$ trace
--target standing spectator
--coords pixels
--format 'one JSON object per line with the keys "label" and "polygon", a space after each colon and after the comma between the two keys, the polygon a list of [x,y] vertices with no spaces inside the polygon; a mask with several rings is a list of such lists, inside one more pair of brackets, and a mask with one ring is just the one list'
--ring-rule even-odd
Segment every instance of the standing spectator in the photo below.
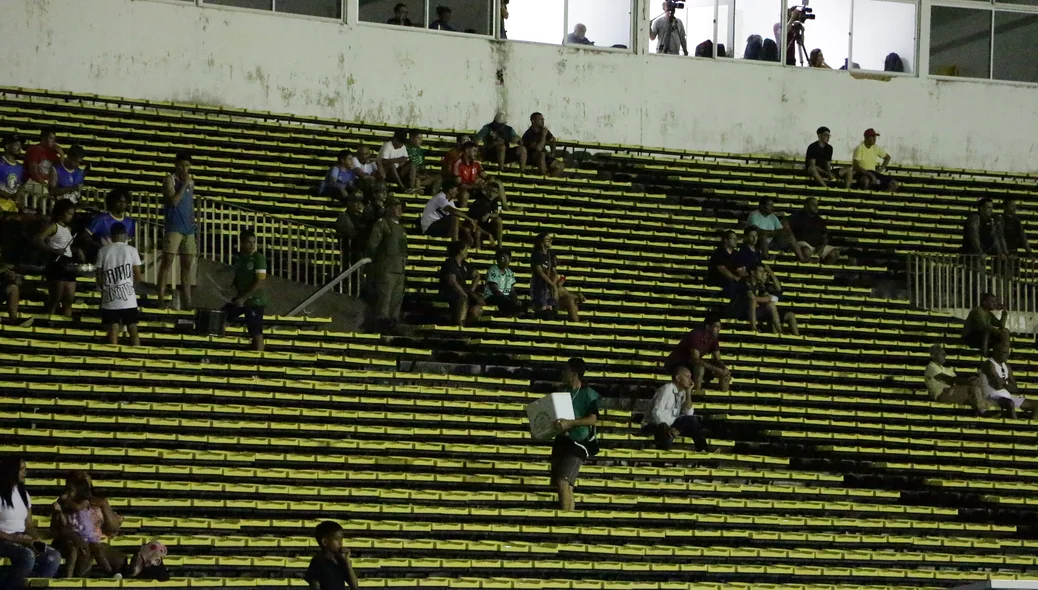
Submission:
{"label": "standing spectator", "polygon": [[477,148],[476,144],[471,141],[464,145],[462,157],[455,162],[452,168],[452,175],[455,182],[459,187],[459,201],[462,207],[467,205],[470,193],[481,191],[487,180],[487,176],[479,162],[475,159]]}
{"label": "standing spectator", "polygon": [[864,141],[856,147],[853,153],[853,171],[863,189],[873,189],[888,190],[895,193],[898,189],[898,182],[886,174],[888,165],[891,159],[889,154],[876,144],[879,134],[871,128],[864,131]]}
{"label": "standing spectator", "polygon": [[340,246],[343,252],[349,254],[348,259],[351,265],[360,259],[371,229],[368,216],[365,214],[363,202],[359,195],[352,195],[347,198],[345,210],[339,215],[335,222],[336,233],[342,242]]}
{"label": "standing spectator", "polygon": [[511,257],[511,251],[502,249],[495,252],[495,262],[488,268],[485,288],[483,297],[487,303],[496,306],[504,315],[516,315],[525,310],[518,298],[518,292],[515,288],[516,279],[514,273],[510,267]]}
{"label": "standing spectator", "polygon": [[354,193],[357,178],[357,174],[352,167],[353,154],[351,150],[345,149],[338,153],[335,165],[331,167],[319,186],[318,191],[319,196],[330,197],[341,203],[345,203],[350,194]]}
{"label": "standing spectator", "polygon": [[828,187],[833,180],[842,179],[845,188],[850,188],[853,177],[853,168],[847,168],[840,169],[832,167],[833,149],[829,142],[831,135],[830,129],[824,126],[817,129],[818,140],[808,146],[805,158],[805,168],[808,176],[814,179],[819,186]]}
{"label": "standing spectator", "polygon": [[343,543],[344,530],[341,525],[333,521],[323,521],[315,528],[315,537],[320,548],[319,553],[313,557],[308,567],[305,578],[309,585],[310,590],[346,590],[347,584],[351,590],[359,590],[360,586],[350,560],[350,551]]}
{"label": "standing spectator", "polygon": [[789,217],[788,226],[791,247],[801,262],[808,262],[816,253],[819,258],[819,262],[825,264],[835,264],[839,257],[839,250],[830,245],[828,229],[825,222],[819,214],[819,206],[816,197],[807,197],[803,209],[794,213]]}
{"label": "standing spectator", "polygon": [[442,177],[438,174],[430,173],[425,164],[425,158],[427,151],[423,146],[424,135],[418,130],[412,130],[409,135],[409,140],[406,148],[409,156],[411,173],[409,181],[412,193],[421,193],[428,189],[434,194],[438,192]]}
{"label": "standing spectator", "polygon": [[994,347],[993,355],[981,364],[979,369],[981,386],[984,396],[988,400],[997,404],[1002,410],[1002,417],[1016,419],[1018,409],[1031,413],[1031,419],[1035,418],[1036,404],[1022,396],[1018,388],[1013,374],[1007,363],[1010,353],[1009,343],[1001,343]]}
{"label": "standing spectator", "polygon": [[987,196],[978,200],[976,211],[968,215],[965,223],[962,250],[964,254],[977,257],[972,266],[981,271],[984,267],[983,260],[985,256],[1002,254],[1003,241],[994,212],[993,200]]}
{"label": "standing spectator", "polygon": [[24,170],[27,177],[24,188],[27,194],[37,197],[46,197],[49,193],[49,185],[52,169],[59,164],[65,156],[64,152],[58,144],[54,130],[50,128],[42,128],[40,135],[40,142],[28,148],[25,154]]}
{"label": "standing spectator", "polygon": [[570,394],[575,419],[571,420],[561,419],[556,421],[557,428],[563,432],[554,439],[551,454],[551,484],[557,490],[560,510],[569,511],[575,510],[573,491],[576,484],[580,468],[583,463],[598,452],[598,444],[595,429],[599,413],[598,402],[600,396],[596,391],[585,384],[586,362],[580,358],[571,358],[566,363],[562,372],[563,384]]}
{"label": "standing spectator", "polygon": [[437,18],[429,27],[430,29],[448,31],[455,31],[455,29],[450,23],[452,12],[450,7],[444,6],[437,6],[436,9]]}
{"label": "standing spectator", "polygon": [[551,249],[553,243],[554,235],[550,233],[541,233],[535,239],[534,250],[531,257],[532,272],[531,277],[531,293],[535,311],[541,318],[552,318],[556,309],[561,308],[566,310],[570,321],[579,321],[579,304],[584,302],[584,298],[562,286],[565,279],[558,274],[558,261]]}
{"label": "standing spectator", "polygon": [[362,144],[358,148],[355,154],[350,161],[350,165],[356,178],[355,182],[357,187],[361,189],[366,195],[370,194],[374,187],[374,184],[384,178],[384,172],[380,166],[379,160],[377,156],[372,154],[367,146]]}
{"label": "standing spectator", "polygon": [[730,298],[734,293],[735,286],[746,274],[746,268],[740,265],[739,258],[736,253],[736,233],[732,230],[727,230],[722,233],[721,243],[710,257],[706,274],[706,285],[720,288],[723,295]]}
{"label": "standing spectator", "polygon": [[253,230],[247,229],[240,233],[240,251],[234,263],[234,273],[233,286],[236,294],[234,299],[224,306],[223,311],[228,321],[233,323],[242,316],[252,343],[252,350],[262,352],[264,348],[264,339],[263,335],[265,306],[269,303],[264,283],[267,278],[267,263],[264,255],[258,251],[257,237]]}
{"label": "standing spectator", "polygon": [[666,371],[673,373],[678,367],[685,366],[692,372],[695,395],[702,395],[703,385],[715,377],[718,378],[721,392],[727,392],[730,386],[731,372],[724,364],[720,355],[719,338],[721,327],[720,317],[713,313],[708,313],[702,326],[691,331],[681,340],[665,361]]}
{"label": "standing spectator", "polygon": [[423,234],[434,237],[448,237],[453,241],[461,239],[467,243],[471,242],[472,236],[468,227],[462,229],[461,220],[467,221],[474,230],[489,237],[491,235],[477,225],[466,213],[455,207],[454,203],[458,196],[458,188],[453,180],[445,180],[440,192],[427,202],[423,211],[420,221]]}
{"label": "standing spectator", "polygon": [[573,32],[568,34],[565,40],[565,44],[589,45],[593,45],[595,43],[586,38],[587,27],[583,24],[579,23],[574,28]]}
{"label": "standing spectator", "polygon": [[60,200],[52,210],[50,223],[46,224],[36,236],[34,242],[35,246],[50,257],[45,273],[49,283],[49,297],[47,305],[47,313],[53,315],[59,312],[66,317],[71,317],[75,297],[77,276],[75,268],[76,259],[82,260],[83,256],[81,250],[72,248],[73,238],[69,225],[74,217],[76,209],[75,203],[70,200]]}
{"label": "standing spectator", "polygon": [[766,267],[762,265],[757,267],[738,283],[729,305],[727,316],[731,319],[749,321],[751,331],[757,332],[759,321],[770,322],[777,334],[781,335],[783,321],[787,324],[792,335],[799,336],[798,327],[795,316],[792,311],[781,312],[778,307],[779,296],[781,292],[781,285],[776,276]]}
{"label": "standing spectator", "polygon": [[404,3],[399,3],[394,6],[394,16],[386,21],[387,24],[409,27],[416,26],[409,18],[409,7]]}
{"label": "standing spectator", "polygon": [[[757,230],[754,226],[746,226],[744,230],[743,242],[739,249],[735,254],[733,266],[735,270],[734,275],[741,276],[765,264],[757,249],[759,240]],[[726,253],[722,257],[721,261],[726,261]]]}
{"label": "standing spectator", "polygon": [[178,255],[180,260],[180,270],[184,309],[193,309],[193,286],[195,282],[195,258],[197,254],[196,229],[194,214],[194,182],[191,174],[192,158],[187,152],[179,152],[174,159],[174,172],[168,175],[163,182],[162,191],[164,199],[164,225],[165,233],[158,279],[158,299],[161,305],[165,305],[165,297],[173,265]]}
{"label": "standing spectator", "polygon": [[18,159],[21,154],[21,139],[16,135],[5,135],[0,141],[3,152],[0,158],[0,211],[9,212],[16,211],[22,198],[22,189],[25,178],[25,169],[23,165]]}
{"label": "standing spectator", "polygon": [[758,237],[758,250],[763,258],[775,257],[769,253],[769,247],[775,239],[783,236],[787,232],[784,224],[774,212],[774,199],[770,197],[764,197],[759,201],[758,208],[750,214],[747,220],[747,226],[757,227]]}
{"label": "standing spectator", "polygon": [[85,180],[86,169],[82,165],[86,154],[85,149],[78,145],[72,145],[69,150],[67,156],[63,158],[59,164],[51,168],[49,180],[49,194],[56,199],[68,199],[77,204],[81,194],[82,186]]}
{"label": "standing spectator", "polygon": [[444,179],[453,178],[453,170],[454,164],[464,155],[464,146],[472,140],[468,135],[458,135],[455,146],[448,150],[442,159],[442,172]]}
{"label": "standing spectator", "polygon": [[978,374],[967,377],[958,377],[953,369],[945,365],[947,359],[944,347],[940,344],[935,344],[930,347],[931,362],[926,366],[924,373],[924,382],[932,400],[945,403],[970,406],[978,417],[982,414],[987,404],[980,386]]}
{"label": "standing spectator", "polygon": [[656,49],[657,53],[678,55],[679,50],[687,57],[688,55],[685,29],[682,21],[674,13],[674,6],[670,0],[664,0],[663,5],[664,14],[652,22],[650,26],[650,41],[658,40]]}
{"label": "standing spectator", "polygon": [[1022,220],[1017,214],[1019,201],[1014,197],[1007,197],[1003,202],[1003,212],[1001,216],[1001,222],[1003,242],[1003,251],[1010,255],[1017,255],[1024,251],[1028,257],[1032,256],[1032,248],[1023,226]]}
{"label": "standing spectator", "polygon": [[523,135],[522,142],[527,152],[531,163],[537,167],[542,176],[555,176],[560,174],[564,168],[564,163],[561,159],[557,159],[557,141],[545,124],[544,116],[540,112],[535,112],[530,116],[531,126]]}
{"label": "standing spectator", "polygon": [[26,473],[26,463],[21,457],[8,455],[0,459],[0,556],[8,560],[8,566],[0,570],[0,588],[7,590],[22,590],[27,587],[27,577],[53,579],[61,563],[61,557],[58,551],[46,545],[40,538],[32,513],[32,500],[25,487]]}
{"label": "standing spectator", "polygon": [[1004,344],[1008,346],[1010,342],[1010,332],[1005,328],[1009,310],[1003,309],[1000,319],[993,313],[1001,307],[993,293],[982,293],[980,299],[980,305],[972,310],[965,321],[963,336],[964,343],[970,348],[980,351],[982,357],[987,357],[990,350]]}
{"label": "standing spectator", "polygon": [[[82,234],[87,246],[94,254],[104,246],[111,243],[111,230],[114,225],[121,224],[125,229],[128,242],[133,240],[135,233],[135,221],[127,212],[130,197],[130,193],[125,189],[117,188],[110,191],[105,198],[106,210],[94,216]],[[96,258],[92,255],[88,259]]]}
{"label": "standing spectator", "polygon": [[669,451],[676,437],[692,437],[696,450],[701,452],[711,450],[699,419],[695,416],[692,401],[692,374],[686,366],[678,366],[673,370],[672,381],[658,388],[651,402],[651,410],[646,413],[641,431],[653,437],[657,449]]}
{"label": "standing spectator", "polygon": [[386,210],[386,204],[389,197],[389,193],[388,188],[384,182],[376,182],[373,187],[368,204],[364,208],[364,216],[369,227],[373,227],[376,223],[384,217]]}
{"label": "standing spectator", "polygon": [[520,175],[524,172],[527,164],[527,151],[520,136],[511,126],[507,125],[504,113],[497,113],[493,121],[487,124],[474,136],[474,141],[483,141],[483,150],[482,154],[484,159],[496,162],[500,171],[506,163],[518,163]]}
{"label": "standing spectator", "polygon": [[387,180],[394,182],[404,191],[411,191],[411,185],[404,179],[411,179],[412,172],[409,155],[406,147],[407,135],[405,131],[397,130],[391,139],[383,144],[378,155],[378,166],[384,173]]}
{"label": "standing spectator", "polygon": [[440,293],[441,299],[449,304],[453,324],[462,327],[468,322],[473,322],[480,318],[485,301],[477,292],[480,274],[476,270],[471,268],[467,262],[468,246],[464,241],[454,241],[447,247],[447,257],[440,269]]}
{"label": "standing spectator", "polygon": [[101,248],[98,254],[96,276],[98,286],[102,293],[101,310],[102,324],[107,327],[109,345],[117,345],[121,326],[125,326],[129,333],[132,346],[139,346],[140,342],[137,327],[140,313],[138,307],[135,286],[141,279],[142,263],[137,249],[127,243],[128,236],[125,226],[118,222],[111,227],[110,242]]}
{"label": "standing spectator", "polygon": [[[483,190],[477,193],[474,201],[468,213],[481,229],[491,235],[495,246],[500,246],[503,236],[503,226],[501,214],[507,203],[507,199],[503,187],[499,181],[493,180],[487,182]],[[482,233],[477,232],[475,236],[475,248],[480,250]]]}
{"label": "standing spectator", "polygon": [[389,198],[386,203],[386,209],[384,217],[376,223],[372,230],[367,243],[367,253],[372,260],[369,277],[374,286],[374,304],[376,320],[381,332],[387,334],[394,330],[400,318],[406,280],[405,272],[407,255],[407,242],[406,233],[400,223],[403,212],[403,203],[394,198]]}
{"label": "standing spectator", "polygon": [[105,538],[118,534],[123,519],[113,510],[107,500],[95,494],[90,476],[84,471],[73,471],[68,476],[63,493],[52,506],[51,528],[55,541],[54,545],[61,553],[66,565],[66,577],[82,578],[87,576],[94,561],[108,575],[121,573],[126,564],[126,556],[120,551],[105,543]]}

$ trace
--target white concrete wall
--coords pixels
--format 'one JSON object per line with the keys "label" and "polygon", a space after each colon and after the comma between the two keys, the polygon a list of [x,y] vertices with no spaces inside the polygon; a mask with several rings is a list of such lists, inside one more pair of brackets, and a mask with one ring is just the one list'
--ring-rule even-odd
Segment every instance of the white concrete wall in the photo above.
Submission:
{"label": "white concrete wall", "polygon": [[714,60],[604,52],[527,43],[497,42],[464,36],[372,26],[346,26],[338,23],[141,0],[5,0],[0,36],[4,41],[4,58],[0,63],[0,84],[212,104],[338,118],[451,128],[476,128],[503,108],[519,128],[532,110],[543,110],[554,133],[562,138],[736,152],[801,154],[819,124],[831,126],[838,157],[846,158],[866,127],[876,127],[896,161],[1031,172],[1038,169],[1038,94],[1034,88],[960,81],[940,82],[923,79],[858,80],[844,74],[777,67],[738,60]]}

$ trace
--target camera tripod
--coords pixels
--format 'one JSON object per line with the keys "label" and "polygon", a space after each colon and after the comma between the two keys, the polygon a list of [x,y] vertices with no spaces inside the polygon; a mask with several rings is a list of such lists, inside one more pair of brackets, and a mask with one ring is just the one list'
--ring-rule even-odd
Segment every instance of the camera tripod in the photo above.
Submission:
{"label": "camera tripod", "polygon": [[[802,68],[806,60],[810,66],[808,54],[804,45],[803,30],[803,25],[800,23],[795,23],[791,28],[792,34],[787,43],[786,51],[783,57],[787,65],[795,65],[797,54],[799,57],[799,64]],[[795,43],[797,50],[793,60],[794,63],[790,64],[788,59],[789,53],[793,48]]]}

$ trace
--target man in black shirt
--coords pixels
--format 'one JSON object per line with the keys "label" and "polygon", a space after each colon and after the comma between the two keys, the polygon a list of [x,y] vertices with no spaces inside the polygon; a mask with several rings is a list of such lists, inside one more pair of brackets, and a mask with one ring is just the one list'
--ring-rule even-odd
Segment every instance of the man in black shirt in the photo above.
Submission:
{"label": "man in black shirt", "polygon": [[453,323],[462,328],[466,322],[476,321],[481,315],[485,300],[477,291],[480,276],[479,272],[471,268],[467,262],[468,246],[464,241],[453,241],[447,248],[447,257],[440,269],[440,295],[442,300],[450,304]]}
{"label": "man in black shirt", "polygon": [[830,130],[824,126],[817,129],[818,140],[808,146],[805,158],[805,168],[808,176],[812,178],[821,186],[827,187],[831,181],[841,178],[844,182],[844,188],[850,188],[854,171],[850,168],[833,168],[831,164],[833,153],[833,149],[829,142],[831,135]]}
{"label": "man in black shirt", "polygon": [[342,544],[343,528],[338,523],[331,521],[325,521],[316,526],[315,537],[320,546],[320,552],[313,557],[307,570],[305,578],[309,584],[311,590],[346,590],[347,583],[351,590],[359,590],[359,583],[350,561],[350,551]]}
{"label": "man in black shirt", "polygon": [[1017,214],[1018,202],[1015,197],[1007,197],[1003,202],[1003,212],[1001,216],[1002,233],[1005,252],[1011,255],[1018,255],[1024,251],[1029,258],[1032,254],[1032,249],[1020,218]]}
{"label": "man in black shirt", "polygon": [[721,244],[715,251],[709,260],[706,276],[706,283],[711,286],[720,287],[725,297],[731,297],[735,286],[742,277],[746,275],[746,267],[738,267],[738,258],[736,250],[736,232],[727,229],[721,236]]}
{"label": "man in black shirt", "polygon": [[808,197],[805,201],[805,205],[803,209],[791,215],[789,221],[792,249],[801,262],[808,262],[814,255],[818,256],[820,263],[835,264],[839,256],[839,251],[829,243],[829,233],[823,218],[819,214],[819,206],[816,197]]}
{"label": "man in black shirt", "polygon": [[397,3],[394,8],[394,17],[386,21],[387,24],[410,27],[415,26],[409,18],[409,9],[406,3]]}

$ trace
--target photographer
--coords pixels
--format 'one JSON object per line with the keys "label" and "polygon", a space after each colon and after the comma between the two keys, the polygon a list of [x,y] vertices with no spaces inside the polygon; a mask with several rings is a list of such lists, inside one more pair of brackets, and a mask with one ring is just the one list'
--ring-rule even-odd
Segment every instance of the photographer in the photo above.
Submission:
{"label": "photographer", "polygon": [[[787,11],[787,17],[785,25],[786,31],[786,42],[785,61],[786,65],[795,66],[798,46],[805,53],[804,46],[805,34],[805,24],[807,20],[812,20],[816,18],[812,9],[808,7],[806,2],[802,5],[790,6]],[[775,38],[780,42],[781,24],[776,24],[774,28]],[[801,60],[803,64],[803,55]]]}
{"label": "photographer", "polygon": [[685,30],[682,21],[675,16],[675,10],[684,6],[683,3],[679,3],[672,0],[664,0],[663,5],[664,14],[653,21],[650,27],[650,40],[655,41],[659,38],[657,46],[657,53],[672,54],[679,54],[679,48],[684,55],[688,56]]}

